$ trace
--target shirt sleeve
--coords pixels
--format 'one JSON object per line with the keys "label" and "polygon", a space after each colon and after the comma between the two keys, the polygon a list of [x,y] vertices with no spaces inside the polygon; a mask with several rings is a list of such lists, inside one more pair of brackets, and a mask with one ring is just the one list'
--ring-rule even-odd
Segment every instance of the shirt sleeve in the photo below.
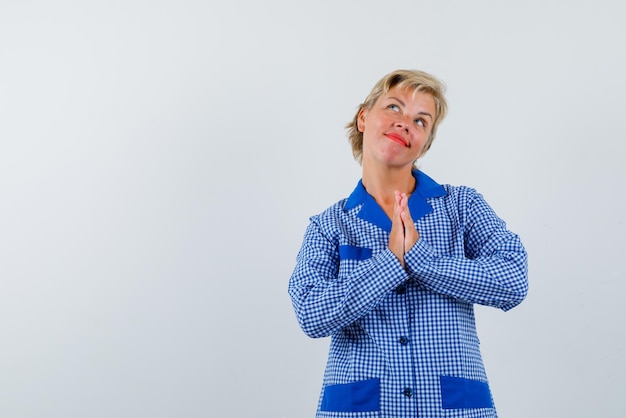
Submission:
{"label": "shirt sleeve", "polygon": [[505,224],[495,213],[480,194],[475,192],[468,200],[467,212],[463,222],[464,245],[465,251],[464,257],[439,256],[431,245],[421,237],[405,256],[406,265],[411,278],[421,283],[431,290],[466,302],[496,307],[506,311],[521,303],[528,293],[527,264],[527,254],[518,236],[507,230]]}
{"label": "shirt sleeve", "polygon": [[388,249],[375,254],[371,258],[362,261],[345,277],[339,277],[339,267],[340,261],[337,243],[322,231],[319,218],[313,217],[306,231],[303,244],[297,257],[297,263],[289,283],[289,291],[298,321],[305,334],[314,338],[329,336],[371,312],[384,299],[387,294],[408,279],[408,275],[392,252]]}

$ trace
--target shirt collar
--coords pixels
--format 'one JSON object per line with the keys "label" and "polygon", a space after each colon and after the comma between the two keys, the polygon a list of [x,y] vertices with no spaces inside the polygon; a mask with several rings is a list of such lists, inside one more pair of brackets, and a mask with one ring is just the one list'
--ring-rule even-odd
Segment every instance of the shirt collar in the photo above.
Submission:
{"label": "shirt collar", "polygon": [[[418,170],[413,170],[412,173],[416,180],[416,188],[409,198],[408,205],[414,222],[429,213],[433,211],[432,206],[428,203],[427,199],[437,197],[446,196],[446,189],[424,173]],[[390,232],[392,223],[388,216],[364,187],[361,179],[347,200],[343,210],[347,211],[363,204],[357,216],[362,219],[376,225],[385,231]]]}

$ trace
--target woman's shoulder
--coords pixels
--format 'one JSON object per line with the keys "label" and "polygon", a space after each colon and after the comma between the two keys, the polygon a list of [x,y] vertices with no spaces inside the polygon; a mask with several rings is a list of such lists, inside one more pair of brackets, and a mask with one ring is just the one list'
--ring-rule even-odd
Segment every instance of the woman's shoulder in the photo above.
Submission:
{"label": "woman's shoulder", "polygon": [[345,206],[348,198],[344,198],[334,203],[319,213],[314,215],[310,217],[311,221],[315,220],[322,223],[330,223],[330,224],[338,222],[345,216]]}
{"label": "woman's shoulder", "polygon": [[465,185],[454,185],[447,183],[440,183],[429,175],[420,170],[415,170],[413,172],[418,184],[416,191],[418,193],[427,199],[433,199],[448,203],[457,202],[469,199],[471,200],[478,192],[473,188]]}
{"label": "woman's shoulder", "polygon": [[324,236],[329,240],[336,241],[341,234],[342,226],[346,221],[344,208],[348,198],[338,201],[317,214],[310,216],[310,222],[309,231],[315,231]]}
{"label": "woman's shoulder", "polygon": [[464,185],[460,185],[442,184],[442,185],[446,191],[446,198],[456,199],[471,198],[478,193],[476,189],[472,187]]}
{"label": "woman's shoulder", "polygon": [[476,204],[484,201],[482,194],[473,187],[465,185],[459,185],[441,184],[446,191],[446,194],[441,197],[440,204],[448,210],[454,209],[455,212],[464,212],[471,211]]}
{"label": "woman's shoulder", "polygon": [[439,209],[450,213],[457,213],[461,218],[487,215],[490,216],[495,215],[494,210],[484,197],[476,188],[464,185],[455,185],[443,184],[446,191],[446,196],[441,200],[439,204],[436,203],[432,206],[438,206]]}

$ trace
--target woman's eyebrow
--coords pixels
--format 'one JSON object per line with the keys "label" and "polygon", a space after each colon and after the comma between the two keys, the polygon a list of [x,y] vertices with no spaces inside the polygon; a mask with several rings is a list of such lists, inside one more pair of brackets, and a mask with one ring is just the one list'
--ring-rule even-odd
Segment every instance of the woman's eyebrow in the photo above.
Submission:
{"label": "woman's eyebrow", "polygon": [[405,103],[401,100],[398,98],[391,96],[390,95],[389,99],[393,99],[397,101],[403,106],[405,106]]}
{"label": "woman's eyebrow", "polygon": [[[406,107],[405,103],[397,97],[391,96],[388,98],[391,99],[395,100],[401,104],[402,106]],[[417,113],[420,115],[422,115],[429,116],[432,120],[433,116],[430,113],[423,111]]]}

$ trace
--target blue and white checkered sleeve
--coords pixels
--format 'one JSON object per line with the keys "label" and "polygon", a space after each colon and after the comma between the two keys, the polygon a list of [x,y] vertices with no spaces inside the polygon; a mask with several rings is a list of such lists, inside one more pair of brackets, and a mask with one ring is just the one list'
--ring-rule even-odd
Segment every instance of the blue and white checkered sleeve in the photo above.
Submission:
{"label": "blue and white checkered sleeve", "polygon": [[507,230],[504,222],[495,213],[479,193],[470,190],[471,194],[467,200],[467,208],[458,208],[462,212],[466,210],[464,225],[464,245],[465,257],[450,257],[437,255],[432,246],[423,239],[419,239],[405,256],[410,275],[433,291],[450,296],[463,301],[496,307],[506,311],[518,305],[526,297],[528,289],[527,268],[527,254],[518,236]]}
{"label": "blue and white checkered sleeve", "polygon": [[393,289],[408,279],[407,273],[390,250],[382,251],[368,259],[361,261],[347,277],[340,277],[339,270],[340,263],[337,238],[330,238],[322,229],[318,217],[312,217],[304,237],[304,241],[297,257],[297,263],[289,283],[289,291],[298,321],[305,334],[314,338],[329,336],[371,312],[385,297]]}

